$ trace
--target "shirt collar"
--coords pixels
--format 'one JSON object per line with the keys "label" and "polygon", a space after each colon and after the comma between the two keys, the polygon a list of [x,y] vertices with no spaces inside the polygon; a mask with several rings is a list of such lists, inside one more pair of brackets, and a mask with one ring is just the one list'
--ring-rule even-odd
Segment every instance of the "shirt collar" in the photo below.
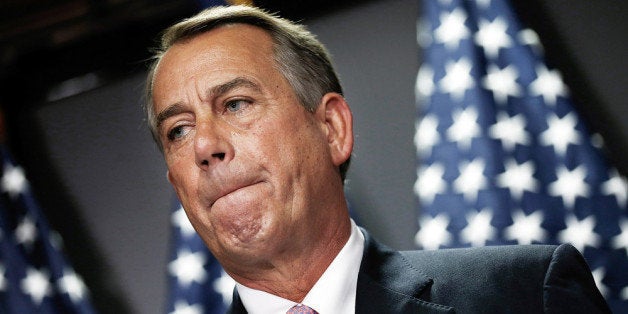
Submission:
{"label": "shirt collar", "polygon": [[[351,220],[351,234],[347,242],[326,270],[305,297],[302,303],[322,314],[335,313],[354,313],[358,274],[364,247],[364,237],[353,220]],[[263,291],[249,288],[240,284],[236,284],[236,288],[247,311],[252,314],[265,314],[272,313],[283,314],[297,303],[282,298]]]}

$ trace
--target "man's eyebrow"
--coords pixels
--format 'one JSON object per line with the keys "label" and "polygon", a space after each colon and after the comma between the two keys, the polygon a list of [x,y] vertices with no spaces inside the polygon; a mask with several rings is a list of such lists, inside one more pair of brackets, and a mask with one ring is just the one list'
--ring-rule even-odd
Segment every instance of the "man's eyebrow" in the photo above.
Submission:
{"label": "man's eyebrow", "polygon": [[171,117],[181,113],[185,111],[184,106],[180,103],[176,103],[169,106],[157,115],[155,120],[156,124],[156,128],[159,129],[165,120],[166,120]]}
{"label": "man's eyebrow", "polygon": [[244,77],[237,77],[227,82],[219,85],[218,85],[210,89],[209,95],[214,97],[222,95],[227,93],[232,90],[236,88],[242,87],[246,87],[251,88],[257,91],[261,90],[260,86],[252,81]]}
{"label": "man's eyebrow", "polygon": [[[234,89],[241,87],[246,87],[251,88],[258,92],[262,90],[259,85],[248,79],[243,77],[237,77],[227,82],[213,87],[209,90],[208,95],[211,97],[215,97],[223,95]],[[165,120],[171,117],[186,111],[182,103],[176,103],[169,106],[158,114],[155,120],[156,124],[156,128],[159,129]]]}

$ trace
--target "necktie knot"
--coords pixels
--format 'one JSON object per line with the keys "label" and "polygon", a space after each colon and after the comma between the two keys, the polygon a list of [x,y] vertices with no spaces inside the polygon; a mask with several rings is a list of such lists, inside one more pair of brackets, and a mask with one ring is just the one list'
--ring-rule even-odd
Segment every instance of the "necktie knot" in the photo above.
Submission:
{"label": "necktie knot", "polygon": [[285,313],[288,314],[318,314],[317,312],[309,307],[304,305],[299,304],[294,306]]}

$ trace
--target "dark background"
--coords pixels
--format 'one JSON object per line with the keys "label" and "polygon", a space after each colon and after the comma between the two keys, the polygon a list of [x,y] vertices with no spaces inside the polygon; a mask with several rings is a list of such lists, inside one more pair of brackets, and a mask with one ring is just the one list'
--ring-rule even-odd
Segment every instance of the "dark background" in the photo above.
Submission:
{"label": "dark background", "polygon": [[[90,287],[95,304],[102,313],[162,313],[165,297],[165,269],[169,239],[169,212],[173,194],[165,179],[165,166],[144,124],[141,108],[146,61],[160,30],[174,21],[197,12],[200,6],[198,1],[103,0],[81,1],[10,0],[0,3],[0,103],[4,112],[6,128],[3,138],[25,170],[50,222],[63,236],[69,256]],[[258,5],[304,23],[327,45],[332,54],[355,117],[356,147],[347,187],[351,204],[363,225],[384,242],[398,249],[412,248],[417,225],[416,203],[412,190],[415,178],[414,119],[414,83],[421,57],[416,42],[415,26],[421,8],[418,0],[326,1],[255,1]],[[597,0],[512,1],[524,23],[539,33],[551,65],[560,69],[580,110],[591,129],[604,135],[609,157],[625,176],[628,171],[628,118],[627,65],[628,3],[623,1]]]}

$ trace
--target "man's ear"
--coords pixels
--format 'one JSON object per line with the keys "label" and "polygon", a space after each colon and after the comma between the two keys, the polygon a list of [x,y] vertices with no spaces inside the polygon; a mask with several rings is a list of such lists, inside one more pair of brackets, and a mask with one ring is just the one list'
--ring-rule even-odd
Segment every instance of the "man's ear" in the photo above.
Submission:
{"label": "man's ear", "polygon": [[173,179],[170,172],[169,171],[168,169],[166,172],[166,176],[169,183],[171,184],[173,183]]}
{"label": "man's ear", "polygon": [[321,102],[317,108],[318,114],[322,115],[326,129],[326,133],[332,159],[334,165],[339,166],[349,158],[353,149],[354,137],[353,135],[352,114],[348,104],[341,94],[329,92],[322,97]]}

